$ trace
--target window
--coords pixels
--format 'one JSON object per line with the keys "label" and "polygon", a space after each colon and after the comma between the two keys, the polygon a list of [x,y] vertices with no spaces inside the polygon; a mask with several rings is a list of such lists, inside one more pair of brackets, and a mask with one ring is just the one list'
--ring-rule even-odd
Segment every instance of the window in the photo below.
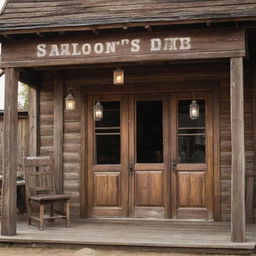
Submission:
{"label": "window", "polygon": [[178,163],[205,163],[205,132],[205,100],[197,100],[199,107],[200,115],[198,119],[194,120],[190,119],[189,110],[189,106],[193,99],[189,100],[180,100],[178,103]]}
{"label": "window", "polygon": [[104,164],[120,164],[120,102],[116,102],[100,102],[104,110],[104,115],[102,120],[95,122],[95,155],[96,155],[95,159],[95,163],[99,165]]}
{"label": "window", "polygon": [[137,135],[137,163],[163,163],[163,128],[162,105],[162,101],[138,101],[136,105],[137,109],[136,121]]}

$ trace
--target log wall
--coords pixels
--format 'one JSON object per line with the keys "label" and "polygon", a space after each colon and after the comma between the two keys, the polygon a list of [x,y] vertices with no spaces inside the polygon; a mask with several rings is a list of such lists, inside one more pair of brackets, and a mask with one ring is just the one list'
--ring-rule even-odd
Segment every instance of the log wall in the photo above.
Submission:
{"label": "log wall", "polygon": [[[80,105],[79,100],[81,96],[79,89],[74,91],[76,99],[77,108],[75,112],[73,110],[72,112],[66,111],[64,113],[64,136],[63,155],[64,189],[64,193],[70,194],[72,197],[72,202],[71,207],[73,215],[79,215],[79,198],[80,166]],[[53,79],[51,76],[45,75],[40,90],[40,155],[46,155],[53,154],[53,139],[54,117],[54,108]],[[67,96],[65,94],[67,90],[65,90],[63,95]]]}
{"label": "log wall", "polygon": [[[221,216],[223,221],[229,221],[231,212],[231,132],[230,109],[230,85],[229,80],[222,80],[220,88],[220,141],[221,163]],[[245,83],[244,97],[245,95],[244,108],[245,132],[245,147],[246,169],[246,177],[255,174],[254,165],[254,143],[253,139],[254,135],[253,130],[253,93],[251,77],[252,77],[250,73],[248,73],[249,70],[247,66],[246,70]]]}
{"label": "log wall", "polygon": [[[170,87],[178,84],[185,85],[204,83],[208,85],[209,81],[219,87],[220,119],[220,156],[221,178],[221,220],[226,221],[230,221],[231,197],[231,138],[230,115],[230,100],[229,63],[224,63],[220,64],[209,64],[170,66],[138,67],[127,67],[125,72],[126,76],[126,91],[133,87],[147,86],[147,90],[154,86],[159,85]],[[65,86],[64,97],[66,96],[67,88],[72,87],[76,100],[76,111],[64,111],[64,146],[63,150],[64,174],[64,192],[72,195],[72,214],[78,216],[80,205],[80,162],[81,110],[81,90],[84,88],[89,91],[95,88],[103,88],[98,85],[109,86],[112,82],[112,68],[110,69],[86,69],[80,72],[75,70],[63,73]],[[53,150],[53,79],[46,76],[42,85],[40,95],[41,100],[40,103],[40,152],[44,155],[51,154]],[[246,68],[245,91],[245,135],[246,157],[246,171],[247,175],[254,174],[254,155],[253,132],[253,94],[251,76],[249,72],[250,68]]]}

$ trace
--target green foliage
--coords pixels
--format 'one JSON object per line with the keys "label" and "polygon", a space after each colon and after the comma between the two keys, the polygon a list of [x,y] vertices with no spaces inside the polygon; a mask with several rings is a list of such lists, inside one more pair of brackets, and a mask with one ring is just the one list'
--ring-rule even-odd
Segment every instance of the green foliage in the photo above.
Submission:
{"label": "green foliage", "polygon": [[28,110],[28,106],[29,92],[29,88],[26,84],[20,83],[19,84],[19,88],[18,105],[18,109],[21,110]]}

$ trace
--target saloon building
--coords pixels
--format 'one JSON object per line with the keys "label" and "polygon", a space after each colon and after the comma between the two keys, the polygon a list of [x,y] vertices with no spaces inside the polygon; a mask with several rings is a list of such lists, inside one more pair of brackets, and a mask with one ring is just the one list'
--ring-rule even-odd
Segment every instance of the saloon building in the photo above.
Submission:
{"label": "saloon building", "polygon": [[[135,223],[149,229],[158,227],[159,236],[164,233],[168,240],[152,235],[150,242],[129,239],[125,242],[119,241],[118,245],[244,249],[254,249],[256,242],[256,233],[254,224],[256,157],[256,57],[255,53],[256,25],[256,1],[250,0],[185,1],[143,0],[130,1],[66,0],[46,1],[26,0],[22,1],[8,0],[0,16],[1,68],[5,70],[6,79],[4,125],[5,129],[2,228],[2,235],[16,235],[16,168],[17,85],[19,80],[30,86],[29,124],[29,155],[53,156],[55,163],[55,180],[57,192],[71,195],[71,214],[75,222],[88,223],[94,222],[108,225],[122,221],[122,230]],[[90,229],[93,238],[93,226],[80,225],[80,230]],[[107,230],[101,241],[108,241],[111,232]],[[88,242],[85,235],[83,243],[97,244],[97,240]],[[207,229],[208,241],[203,243],[203,238]],[[202,240],[198,242],[195,234],[200,235]],[[168,236],[168,226],[174,240]],[[109,246],[116,242],[107,242]]]}

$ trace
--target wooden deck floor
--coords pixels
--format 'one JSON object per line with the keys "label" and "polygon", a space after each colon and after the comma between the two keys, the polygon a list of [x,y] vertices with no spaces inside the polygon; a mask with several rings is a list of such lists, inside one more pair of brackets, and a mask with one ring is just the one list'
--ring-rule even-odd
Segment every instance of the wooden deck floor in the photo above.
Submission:
{"label": "wooden deck floor", "polygon": [[212,249],[235,250],[246,250],[250,251],[254,250],[256,243],[256,225],[247,225],[247,241],[244,243],[234,243],[230,242],[230,223],[198,222],[162,221],[147,221],[125,220],[92,220],[80,219],[78,220],[72,220],[70,228],[66,228],[64,222],[60,220],[55,223],[47,223],[44,231],[39,231],[36,223],[31,226],[27,225],[26,221],[22,221],[18,223],[18,235],[10,237],[0,236],[0,242],[33,244],[34,243],[55,244],[90,245],[125,246],[180,248],[199,248]]}

